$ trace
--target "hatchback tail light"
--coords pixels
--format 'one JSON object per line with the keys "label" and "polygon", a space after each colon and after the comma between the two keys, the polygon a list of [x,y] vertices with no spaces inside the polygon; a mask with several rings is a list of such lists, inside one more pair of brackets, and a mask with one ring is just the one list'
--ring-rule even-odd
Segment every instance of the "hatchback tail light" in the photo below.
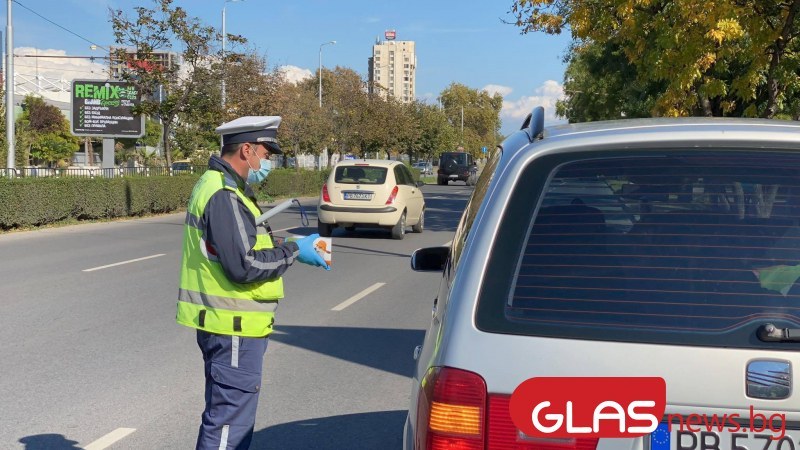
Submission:
{"label": "hatchback tail light", "polygon": [[598,443],[598,438],[538,438],[527,436],[521,433],[512,422],[509,410],[510,396],[502,395],[489,395],[487,449],[513,450],[596,450]]}
{"label": "hatchback tail light", "polygon": [[322,200],[325,202],[331,202],[331,199],[328,190],[326,182],[324,185],[323,183],[322,191],[321,196],[322,194]]}
{"label": "hatchback tail light", "polygon": [[485,382],[481,376],[472,372],[446,367],[432,367],[422,381],[417,407],[415,450],[597,450],[598,438],[537,438],[524,435],[514,425],[509,412],[510,395],[488,395]]}
{"label": "hatchback tail light", "polygon": [[435,367],[430,369],[424,378],[419,395],[417,418],[417,432],[416,448],[430,450],[483,450],[485,445],[486,387],[484,380],[476,373],[445,367]]}
{"label": "hatchback tail light", "polygon": [[389,205],[393,204],[399,191],[399,190],[398,186],[395,186],[391,192],[391,193],[385,204]]}

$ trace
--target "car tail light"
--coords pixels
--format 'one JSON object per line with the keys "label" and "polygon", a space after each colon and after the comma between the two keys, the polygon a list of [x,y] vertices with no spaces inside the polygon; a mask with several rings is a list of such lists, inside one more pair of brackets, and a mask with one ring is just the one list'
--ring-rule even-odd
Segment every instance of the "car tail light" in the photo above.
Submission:
{"label": "car tail light", "polygon": [[485,380],[475,373],[446,367],[434,367],[429,370],[423,380],[419,396],[417,415],[417,432],[416,448],[430,450],[483,450],[485,445],[486,387]]}
{"label": "car tail light", "polygon": [[331,202],[331,199],[328,191],[327,184],[323,184],[322,191],[322,198],[324,202]]}
{"label": "car tail light", "polygon": [[513,423],[509,411],[510,396],[502,395],[490,395],[488,403],[488,419],[487,448],[493,449],[516,450],[596,450],[598,443],[598,438],[537,438],[526,436],[520,433]]}
{"label": "car tail light", "polygon": [[395,186],[391,192],[391,193],[385,204],[389,205],[393,204],[399,191],[399,190],[398,186]]}

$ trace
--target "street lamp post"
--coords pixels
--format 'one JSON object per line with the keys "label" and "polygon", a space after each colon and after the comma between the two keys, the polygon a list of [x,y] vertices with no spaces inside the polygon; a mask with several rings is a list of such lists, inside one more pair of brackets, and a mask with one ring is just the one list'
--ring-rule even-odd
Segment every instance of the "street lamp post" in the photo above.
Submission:
{"label": "street lamp post", "polygon": [[319,107],[322,108],[322,50],[323,46],[331,44],[331,45],[335,45],[337,41],[333,40],[328,42],[321,44],[319,48]]}
{"label": "street lamp post", "polygon": [[221,102],[224,113],[226,102],[226,93],[225,68],[226,64],[225,60],[226,40],[226,4],[230,2],[230,3],[243,1],[245,0],[225,0],[222,11],[222,58],[223,70],[221,84]]}
{"label": "street lamp post", "polygon": [[7,156],[7,167],[9,170],[8,176],[12,177],[12,170],[15,166],[15,134],[14,111],[14,73],[12,17],[12,0],[7,0],[7,15],[6,38],[6,62],[5,66],[6,72],[4,75],[6,79],[6,130]]}

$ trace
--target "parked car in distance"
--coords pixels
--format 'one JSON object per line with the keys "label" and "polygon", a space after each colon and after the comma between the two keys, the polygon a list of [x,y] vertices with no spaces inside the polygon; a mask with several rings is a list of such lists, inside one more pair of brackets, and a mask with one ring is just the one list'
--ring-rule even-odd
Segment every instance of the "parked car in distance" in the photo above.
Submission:
{"label": "parked car in distance", "polygon": [[433,167],[431,163],[426,161],[419,161],[415,163],[411,166],[419,170],[421,175],[432,175],[433,171]]}
{"label": "parked car in distance", "polygon": [[191,173],[193,172],[193,168],[191,160],[185,160],[173,161],[171,168],[172,167],[173,174],[180,174]]}
{"label": "parked car in distance", "polygon": [[477,166],[473,158],[469,153],[463,152],[445,152],[440,155],[437,174],[437,183],[440,185],[447,185],[451,181],[463,181],[468,185],[474,185],[477,179]]}
{"label": "parked car in distance", "polygon": [[335,228],[342,227],[349,231],[359,227],[381,227],[390,230],[393,239],[403,239],[407,226],[411,226],[414,232],[421,233],[424,228],[425,202],[420,188],[424,183],[415,183],[409,169],[402,162],[383,160],[346,160],[339,163],[334,167],[322,188],[318,209],[318,231],[321,236],[330,237]]}
{"label": "parked car in distance", "polygon": [[[433,294],[433,316],[423,342],[414,352],[416,364],[404,437],[405,450],[450,448],[554,450],[709,449],[800,448],[800,390],[796,389],[800,360],[800,121],[704,118],[623,120],[543,127],[544,109],[536,108],[521,130],[508,137],[487,161],[449,247],[420,248],[410,257],[413,270],[443,272],[439,291]],[[509,412],[513,392],[527,380],[542,377],[578,384],[578,377],[656,377],[666,382],[666,409],[663,416],[654,416],[645,436],[616,438],[591,437],[574,430],[569,437],[532,436],[521,430]],[[558,429],[566,413],[567,431],[573,405],[563,400],[570,392],[542,393],[534,409],[522,409],[523,424],[539,423]],[[683,427],[695,419],[718,420],[733,415],[740,421],[728,427]],[[778,415],[780,424],[764,426],[764,419]],[[579,395],[573,395],[574,408],[585,407]],[[543,403],[550,395],[561,399],[558,405]]]}

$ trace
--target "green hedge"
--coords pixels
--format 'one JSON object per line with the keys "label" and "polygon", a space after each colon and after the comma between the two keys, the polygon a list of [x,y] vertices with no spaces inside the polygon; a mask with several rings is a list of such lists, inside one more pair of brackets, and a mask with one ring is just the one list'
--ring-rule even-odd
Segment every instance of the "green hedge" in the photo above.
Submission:
{"label": "green hedge", "polygon": [[29,178],[0,181],[0,228],[5,229],[19,227],[45,225],[71,218],[78,219],[95,219],[142,215],[143,214],[169,212],[185,206],[198,176],[186,176],[170,177],[137,177],[85,179],[81,178]]}
{"label": "green hedge", "polygon": [[279,198],[309,196],[318,196],[324,183],[327,179],[331,169],[316,170],[296,169],[274,169],[270,173],[268,178],[260,185],[253,188],[256,194],[259,199],[270,198]]}
{"label": "green hedge", "polygon": [[[193,187],[200,175],[138,177],[131,176],[112,178],[20,178],[12,180],[0,178],[0,229],[45,225],[69,219],[87,220],[169,212],[186,206]],[[253,188],[260,199],[268,199],[319,195],[322,186],[327,179],[330,169],[318,170],[274,169],[264,183]]]}

